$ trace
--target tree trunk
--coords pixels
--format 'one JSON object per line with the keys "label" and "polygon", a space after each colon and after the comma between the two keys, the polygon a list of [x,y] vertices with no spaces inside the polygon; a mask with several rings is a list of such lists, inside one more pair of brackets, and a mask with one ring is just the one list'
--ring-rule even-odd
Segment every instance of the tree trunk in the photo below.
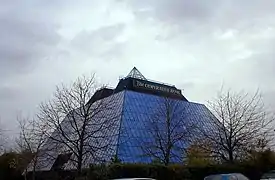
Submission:
{"label": "tree trunk", "polygon": [[165,166],[168,166],[170,163],[169,157],[167,157],[167,159],[165,161]]}
{"label": "tree trunk", "polygon": [[80,155],[78,159],[77,166],[77,175],[80,176],[82,172],[82,155]]}
{"label": "tree trunk", "polygon": [[37,159],[37,155],[35,155],[34,160],[33,168],[32,175],[32,180],[35,180],[36,178],[36,169]]}
{"label": "tree trunk", "polygon": [[82,172],[82,168],[83,154],[83,141],[81,141],[80,144],[79,153],[78,153],[77,168],[77,175],[80,176]]}
{"label": "tree trunk", "polygon": [[33,180],[37,179],[35,177],[35,171],[36,171],[34,166],[32,174],[32,180]]}
{"label": "tree trunk", "polygon": [[231,163],[231,165],[234,161],[233,152],[231,149],[228,153],[229,157],[229,163]]}

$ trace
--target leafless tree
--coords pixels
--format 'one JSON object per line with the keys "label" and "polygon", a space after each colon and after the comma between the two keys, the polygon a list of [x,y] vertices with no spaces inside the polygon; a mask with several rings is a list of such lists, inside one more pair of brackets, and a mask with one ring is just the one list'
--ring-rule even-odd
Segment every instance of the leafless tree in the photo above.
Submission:
{"label": "leafless tree", "polygon": [[0,154],[1,154],[4,148],[4,140],[5,140],[3,131],[0,126]]}
{"label": "leafless tree", "polygon": [[237,160],[240,160],[246,157],[249,152],[257,146],[267,146],[272,137],[274,128],[272,123],[274,119],[273,115],[267,111],[258,90],[255,94],[251,96],[247,93],[242,92],[236,93],[229,90],[227,92],[221,91],[215,100],[209,103],[209,106],[213,114],[208,116],[212,118],[212,130],[206,129],[201,129],[203,133],[203,138],[206,139],[211,146],[208,146],[211,153],[223,161],[231,163]]}
{"label": "leafless tree", "polygon": [[[57,88],[53,98],[49,102],[41,104],[38,117],[40,121],[46,123],[49,129],[53,129],[53,133],[48,133],[48,135],[50,142],[49,146],[56,146],[56,151],[60,154],[60,158],[64,165],[67,158],[67,165],[81,173],[82,168],[93,161],[98,161],[102,160],[99,154],[106,154],[107,152],[112,150],[112,144],[113,138],[118,134],[116,126],[119,126],[118,121],[116,121],[116,117],[118,117],[116,104],[115,100],[110,97],[92,102],[89,101],[94,93],[98,89],[96,84],[94,74],[90,77],[84,76],[78,79],[70,86],[63,85],[58,87]],[[62,168],[62,162],[60,165],[55,165],[59,168]]]}
{"label": "leafless tree", "polygon": [[42,151],[42,147],[45,143],[47,139],[46,134],[47,130],[45,126],[38,124],[36,120],[27,118],[20,117],[22,116],[18,117],[18,121],[20,130],[20,134],[18,139],[16,139],[16,142],[18,147],[21,154],[21,165],[25,167],[19,167],[23,169],[24,169],[23,175],[24,173],[25,177],[25,179],[28,172],[28,171],[32,171],[32,179],[35,180],[36,173],[36,169],[41,167],[38,167],[38,162],[39,154],[40,156],[43,152]]}
{"label": "leafless tree", "polygon": [[0,119],[0,154],[1,154],[5,151],[6,147],[7,149],[6,144],[8,140],[7,136],[6,131],[2,123],[1,122],[1,116]]}
{"label": "leafless tree", "polygon": [[186,152],[188,144],[191,142],[194,137],[193,135],[195,127],[192,121],[188,121],[188,104],[183,105],[181,101],[169,99],[170,98],[163,98],[158,101],[156,105],[152,110],[152,116],[149,118],[147,126],[150,139],[149,137],[143,144],[142,148],[145,155],[151,157],[167,166],[172,162],[176,160],[177,162],[182,161]]}

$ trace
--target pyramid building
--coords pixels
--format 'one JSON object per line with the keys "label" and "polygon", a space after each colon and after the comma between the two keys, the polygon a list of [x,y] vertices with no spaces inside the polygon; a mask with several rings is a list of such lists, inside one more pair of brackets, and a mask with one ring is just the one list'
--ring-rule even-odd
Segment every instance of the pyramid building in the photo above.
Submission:
{"label": "pyramid building", "polygon": [[[174,86],[149,80],[144,77],[135,67],[125,78],[121,78],[115,89],[105,88],[97,90],[88,103],[95,104],[99,102],[112,102],[113,108],[107,108],[93,117],[98,122],[108,119],[112,119],[113,124],[101,132],[97,132],[98,136],[97,140],[90,138],[90,146],[105,146],[105,149],[99,149],[91,155],[87,155],[83,168],[88,166],[93,163],[110,162],[114,157],[125,163],[150,163],[156,160],[162,159],[164,154],[159,146],[161,133],[167,133],[167,119],[170,119],[170,126],[173,128],[174,138],[181,134],[187,137],[186,133],[188,128],[195,124],[211,131],[212,127],[210,112],[205,105],[188,101],[183,95],[181,91]],[[42,155],[38,161],[38,166],[40,166],[40,170],[49,170],[61,165],[66,169],[74,169],[73,163],[70,163],[69,159],[74,157],[67,157],[68,153],[61,153],[66,151],[55,150],[46,155]],[[182,138],[174,142],[169,158],[169,162],[174,163],[182,163],[184,156],[182,149],[190,145],[190,142]],[[65,117],[61,125],[65,127],[68,122]],[[51,140],[48,140],[45,147],[51,146]],[[60,145],[59,150],[64,150],[64,146]],[[73,133],[69,128],[68,126],[68,133]],[[173,109],[173,115],[169,110]],[[197,135],[193,133],[192,136],[196,137]],[[92,132],[94,127],[90,127]],[[43,160],[47,161],[46,165]]]}

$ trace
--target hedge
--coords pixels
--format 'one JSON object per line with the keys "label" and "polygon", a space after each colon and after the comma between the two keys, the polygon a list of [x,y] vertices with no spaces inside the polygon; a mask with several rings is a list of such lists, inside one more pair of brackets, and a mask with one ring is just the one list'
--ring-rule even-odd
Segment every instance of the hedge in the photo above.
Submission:
{"label": "hedge", "polygon": [[88,171],[87,180],[100,180],[120,178],[136,178],[141,177],[154,178],[158,180],[186,180],[184,179],[201,180],[206,176],[211,174],[226,173],[230,173],[237,172],[246,175],[249,179],[254,180],[258,180],[264,172],[268,171],[272,169],[272,167],[260,167],[249,165],[244,164],[232,165],[220,165],[200,167],[194,167],[178,165],[173,165],[167,166],[148,164],[114,164],[108,167],[103,165],[101,166],[92,166]]}
{"label": "hedge", "polygon": [[172,180],[185,179],[190,177],[188,169],[181,167],[183,166],[177,165],[172,165],[168,167],[162,165],[140,164],[112,164],[114,165],[106,166],[92,166],[89,170],[88,175],[88,179],[91,180],[103,180],[107,179],[126,178],[132,178],[130,177],[140,178],[145,177],[149,178],[154,178],[160,180],[165,180],[167,179]]}
{"label": "hedge", "polygon": [[[259,166],[246,164],[224,165],[219,165],[195,167],[179,165],[174,165],[166,166],[155,164],[113,164],[109,166],[103,165],[95,165],[83,171],[82,177],[78,177],[77,180],[103,180],[121,178],[134,178],[142,177],[153,178],[159,180],[202,180],[206,176],[212,174],[237,172],[242,173],[252,180],[258,180],[264,172],[268,171],[275,167],[269,166]],[[75,179],[76,173],[69,171],[53,171],[49,172],[36,172],[36,180],[49,180],[47,179],[56,180],[71,180]],[[9,180],[18,179],[22,179],[14,176],[12,179],[12,177],[8,178]],[[31,179],[31,174],[29,174],[29,178]]]}

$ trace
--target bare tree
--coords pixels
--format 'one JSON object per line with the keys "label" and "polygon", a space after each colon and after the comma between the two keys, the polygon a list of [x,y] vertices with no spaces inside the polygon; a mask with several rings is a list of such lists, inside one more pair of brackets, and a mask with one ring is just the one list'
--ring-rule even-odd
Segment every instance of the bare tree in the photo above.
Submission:
{"label": "bare tree", "polygon": [[43,152],[42,151],[42,147],[45,143],[47,139],[46,134],[47,130],[46,127],[40,124],[37,124],[37,121],[33,119],[24,118],[22,117],[18,117],[20,132],[19,138],[16,141],[17,145],[21,154],[22,154],[21,158],[21,162],[23,167],[19,167],[24,169],[23,175],[24,173],[25,177],[25,179],[28,172],[28,171],[32,171],[32,179],[35,180],[36,172],[36,168],[42,168],[38,166],[38,162],[39,156],[41,156]]}
{"label": "bare tree", "polygon": [[185,105],[181,104],[183,102],[176,100],[172,100],[167,98],[163,98],[158,101],[156,106],[155,106],[151,116],[148,121],[148,131],[150,138],[148,138],[148,141],[144,142],[142,148],[145,155],[153,158],[159,161],[165,165],[169,165],[172,161],[177,162],[183,161],[184,155],[186,152],[188,145],[194,137],[193,135],[195,127],[192,121],[188,121],[188,103],[185,103]]}
{"label": "bare tree", "polygon": [[77,79],[72,85],[67,87],[64,85],[57,87],[53,99],[46,103],[42,103],[40,107],[40,112],[38,116],[41,122],[47,123],[48,128],[53,130],[53,133],[48,133],[48,135],[50,142],[49,146],[56,146],[56,150],[60,155],[59,160],[61,164],[55,164],[56,168],[65,168],[61,166],[66,162],[69,167],[77,169],[77,172],[80,173],[84,165],[93,161],[97,161],[101,160],[99,154],[103,154],[112,149],[111,147],[113,139],[118,133],[116,126],[118,126],[118,121],[116,121],[117,113],[116,114],[115,100],[108,98],[103,99],[92,102],[88,102],[97,89],[94,74],[90,77],[82,77]]}
{"label": "bare tree", "polygon": [[0,119],[0,154],[2,154],[5,149],[5,145],[7,142],[7,137],[5,133],[5,129],[4,129],[2,124],[1,121],[1,116]]}
{"label": "bare tree", "polygon": [[231,92],[230,90],[226,92],[221,91],[218,96],[214,101],[209,103],[209,105],[214,115],[210,115],[212,124],[212,130],[205,129],[201,129],[205,138],[211,145],[210,152],[214,155],[224,161],[232,163],[237,160],[245,158],[249,152],[261,143],[261,146],[267,146],[271,139],[273,130],[274,128],[272,124],[274,118],[272,114],[268,112],[263,103],[262,98],[258,92],[258,91],[252,96],[246,93],[241,92],[237,93]]}
{"label": "bare tree", "polygon": [[4,149],[4,143],[5,145],[4,141],[5,143],[4,133],[2,129],[1,128],[0,126],[0,155],[2,153]]}

